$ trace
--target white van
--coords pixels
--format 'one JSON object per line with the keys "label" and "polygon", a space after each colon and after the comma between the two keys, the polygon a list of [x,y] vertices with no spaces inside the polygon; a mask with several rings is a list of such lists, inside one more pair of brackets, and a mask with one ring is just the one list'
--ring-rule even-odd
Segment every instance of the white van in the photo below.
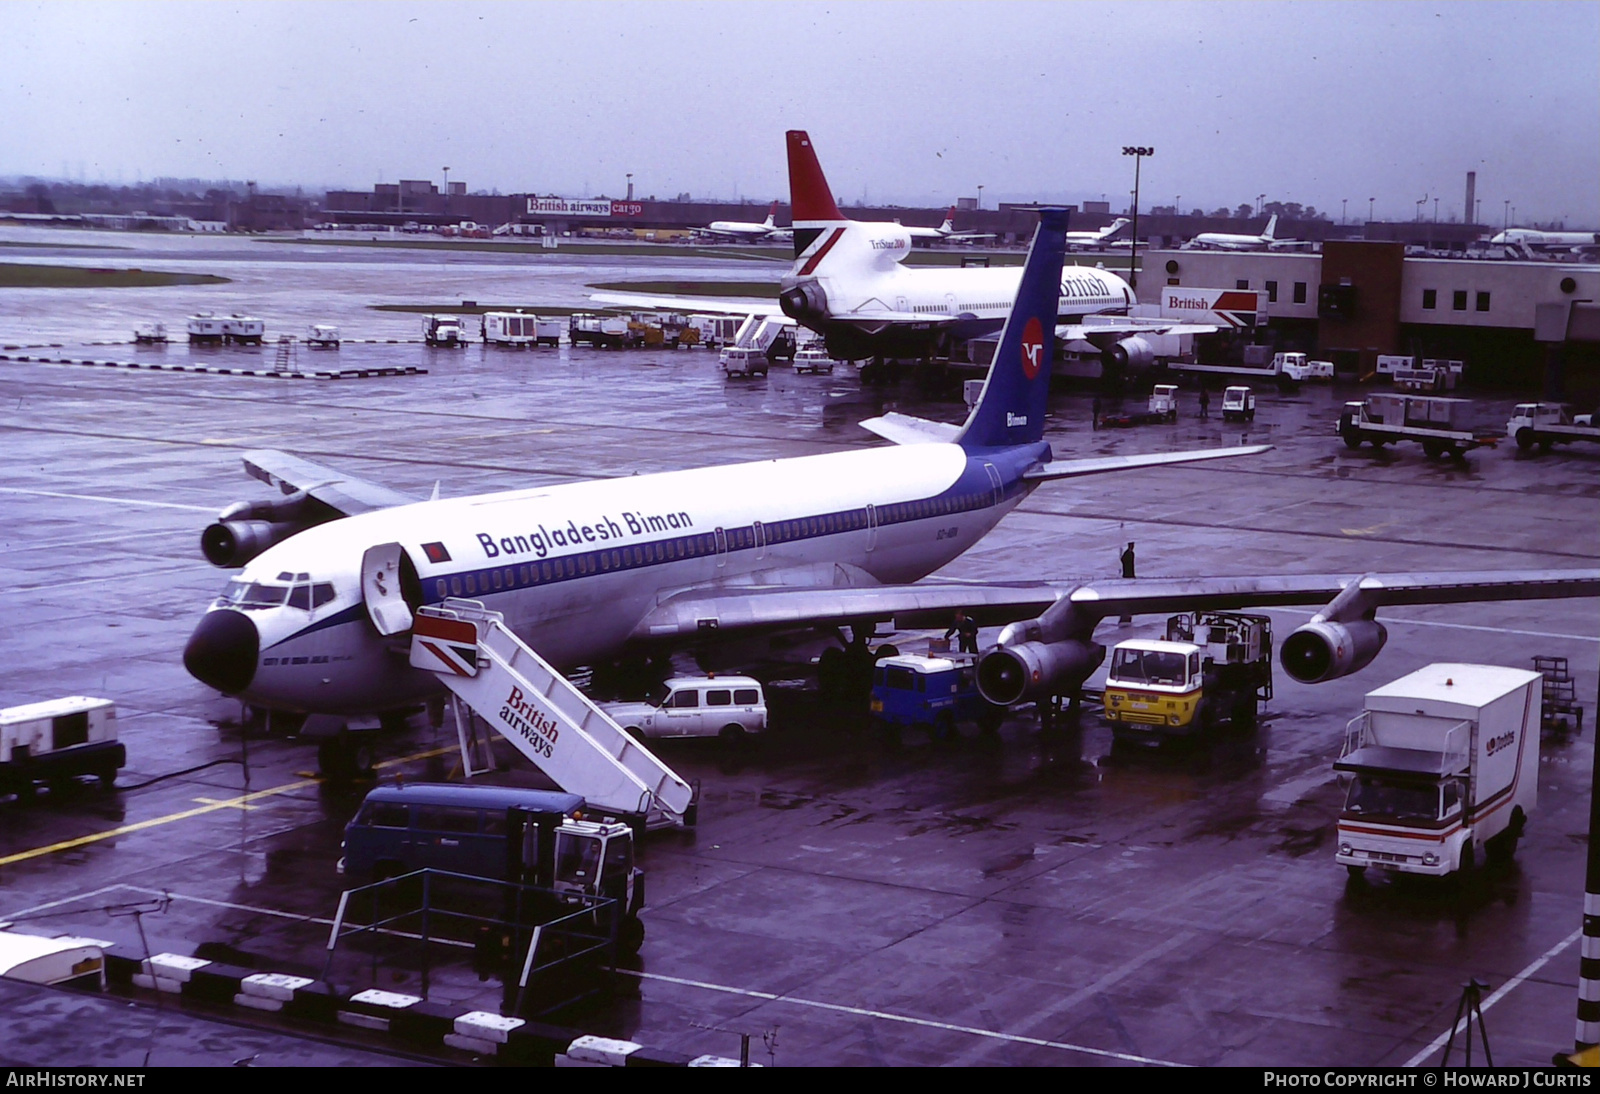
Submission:
{"label": "white van", "polygon": [[767,710],[760,682],[747,676],[699,677],[672,677],[659,685],[646,702],[600,704],[606,713],[629,734],[637,738],[686,737],[716,736],[731,744],[740,741],[748,734],[764,732],[767,722]]}

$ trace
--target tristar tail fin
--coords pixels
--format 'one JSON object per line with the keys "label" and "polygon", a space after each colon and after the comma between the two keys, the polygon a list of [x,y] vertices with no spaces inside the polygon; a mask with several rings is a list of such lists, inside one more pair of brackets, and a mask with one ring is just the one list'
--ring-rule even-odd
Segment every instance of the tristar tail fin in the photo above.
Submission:
{"label": "tristar tail fin", "polygon": [[769,209],[769,212],[762,226],[769,230],[775,228],[775,217],[779,202],[775,200]]}
{"label": "tristar tail fin", "polygon": [[[786,133],[790,184],[791,218],[793,229],[794,257],[798,262],[816,242],[828,225],[844,223],[846,219],[841,214],[825,178],[808,135],[805,131],[791,130]],[[831,246],[831,241],[823,243],[823,247]]]}
{"label": "tristar tail fin", "polygon": [[940,230],[948,233],[954,231],[953,222],[954,215],[957,207],[952,205],[949,209]]}
{"label": "tristar tail fin", "polygon": [[1068,212],[1060,208],[1041,208],[1039,225],[1029,251],[1016,298],[1000,338],[981,397],[961,431],[957,441],[967,450],[1029,444],[1042,440],[1055,341]]}
{"label": "tristar tail fin", "polygon": [[1262,234],[1262,238],[1266,240],[1271,241],[1275,239],[1275,229],[1278,218],[1278,214],[1274,214],[1270,218]]}

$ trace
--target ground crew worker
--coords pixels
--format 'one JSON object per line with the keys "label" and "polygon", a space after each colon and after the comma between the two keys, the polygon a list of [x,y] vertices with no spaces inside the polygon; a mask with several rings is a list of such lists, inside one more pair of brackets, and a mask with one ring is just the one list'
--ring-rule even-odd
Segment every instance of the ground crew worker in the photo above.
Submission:
{"label": "ground crew worker", "polygon": [[979,628],[975,621],[968,616],[963,609],[958,609],[955,614],[955,620],[952,626],[946,631],[944,636],[947,640],[954,634],[959,634],[959,651],[963,653],[971,653],[976,654],[978,650],[977,638]]}
{"label": "ground crew worker", "polygon": [[1209,391],[1202,387],[1199,397],[1200,418],[1208,418],[1210,401]]}
{"label": "ground crew worker", "polygon": [[[1119,557],[1123,579],[1131,579],[1135,577],[1135,562],[1134,543],[1130,541]],[[1131,615],[1122,615],[1119,621],[1119,625],[1127,625],[1131,623]]]}

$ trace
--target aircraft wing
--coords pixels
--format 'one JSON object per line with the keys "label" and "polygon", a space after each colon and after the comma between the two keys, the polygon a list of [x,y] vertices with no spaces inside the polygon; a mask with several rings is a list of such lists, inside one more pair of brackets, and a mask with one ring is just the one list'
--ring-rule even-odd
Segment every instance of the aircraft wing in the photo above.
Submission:
{"label": "aircraft wing", "polygon": [[591,293],[590,299],[598,303],[633,308],[682,312],[771,317],[777,317],[783,314],[776,300],[745,299],[741,300],[620,292]]}
{"label": "aircraft wing", "polygon": [[346,516],[413,503],[422,500],[276,450],[252,450],[243,454],[243,465],[248,474],[288,494],[303,490],[317,500]]}
{"label": "aircraft wing", "polygon": [[638,640],[670,641],[703,637],[709,632],[751,632],[890,622],[898,629],[947,626],[958,607],[987,627],[1034,618],[1064,598],[1091,624],[1107,616],[1326,604],[1354,583],[1365,607],[1600,596],[1600,569],[1561,571],[1514,571],[1345,575],[1278,575],[1196,578],[1113,579],[1079,584],[967,584],[928,582],[912,585],[842,585],[831,587],[752,587],[691,591],[664,601],[641,621],[633,635]]}

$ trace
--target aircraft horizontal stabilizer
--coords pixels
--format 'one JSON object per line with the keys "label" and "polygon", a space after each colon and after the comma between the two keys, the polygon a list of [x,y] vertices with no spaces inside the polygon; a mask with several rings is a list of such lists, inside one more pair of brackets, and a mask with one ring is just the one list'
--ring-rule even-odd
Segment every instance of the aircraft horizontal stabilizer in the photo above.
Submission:
{"label": "aircraft horizontal stabilizer", "polygon": [[933,421],[895,412],[891,412],[881,416],[864,420],[859,423],[862,427],[898,445],[941,443],[955,443],[960,432],[960,426]]}
{"label": "aircraft horizontal stabilizer", "polygon": [[694,313],[704,313],[772,317],[782,317],[782,312],[776,300],[751,299],[728,299],[704,297],[657,295],[638,293],[606,293],[591,294],[590,299],[599,304],[621,307]]}
{"label": "aircraft horizontal stabilizer", "polygon": [[1272,445],[1248,445],[1225,448],[1169,453],[1157,453],[1056,461],[1033,468],[1024,473],[1024,478],[1031,481],[1045,481],[1127,470],[1142,467],[1184,463],[1257,454],[1269,450]]}

